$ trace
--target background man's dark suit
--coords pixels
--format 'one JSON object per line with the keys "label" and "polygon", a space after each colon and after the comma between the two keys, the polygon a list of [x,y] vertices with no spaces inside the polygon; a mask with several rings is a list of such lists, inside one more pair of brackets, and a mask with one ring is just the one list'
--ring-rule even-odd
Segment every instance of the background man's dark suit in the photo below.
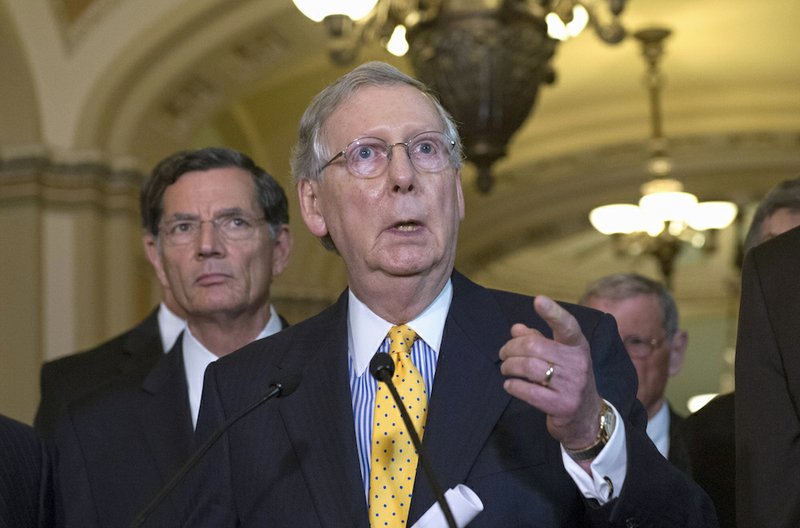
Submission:
{"label": "background man's dark suit", "polygon": [[800,526],[800,441],[800,307],[800,228],[796,228],[752,248],[746,255],[743,267],[741,302],[735,366],[736,386],[735,402],[736,422],[736,477],[737,521],[741,527],[767,526],[775,528]]}
{"label": "background man's dark suit", "polygon": [[[636,375],[610,316],[574,306],[567,308],[577,317],[591,345],[599,392],[627,418],[628,472],[621,499],[598,509],[589,508],[563,466],[559,444],[547,433],[545,414],[504,392],[498,350],[510,337],[510,324],[521,321],[549,335],[549,329],[533,311],[531,297],[484,289],[455,272],[453,276],[453,299],[445,325],[424,438],[425,452],[444,489],[464,482],[480,496],[486,509],[470,524],[471,528],[532,525],[533,521],[544,526],[584,526],[585,517],[611,518],[627,526],[713,526],[713,511],[706,496],[660,456],[645,434],[646,415],[635,397]],[[303,378],[296,392],[283,400],[270,402],[231,429],[184,490],[196,513],[189,526],[241,526],[368,527],[367,507],[356,451],[351,394],[348,379],[347,297],[345,293],[334,306],[278,335],[254,343],[212,365],[207,373],[197,437],[202,439],[229,416],[257,399],[283,366],[303,365]],[[434,497],[424,476],[417,470],[409,526],[434,503]],[[672,523],[656,524],[650,515],[655,509]]]}
{"label": "background man's dark suit", "polygon": [[34,528],[51,526],[52,518],[52,492],[48,462],[44,447],[30,427],[4,416],[0,416],[0,528]]}
{"label": "background man's dark suit", "polygon": [[708,493],[715,505],[721,528],[736,528],[735,481],[734,396],[732,392],[715,398],[684,420],[684,431],[692,464],[692,475],[696,482]]}
{"label": "background man's dark suit", "polygon": [[64,418],[55,425],[55,443],[58,447],[56,466],[56,498],[59,525],[70,527],[126,527],[137,513],[158,490],[189,454],[193,432],[182,352],[182,338],[179,338],[172,350],[148,369],[144,364],[91,393],[68,403]]}
{"label": "background man's dark suit", "polygon": [[[59,507],[59,521],[69,527],[127,527],[190,454],[193,430],[182,350],[182,337],[179,337],[171,351],[160,356],[154,365],[144,360],[96,390],[67,404],[66,418],[57,423],[54,443],[59,446],[56,467],[57,479],[56,502]],[[168,502],[155,514],[161,525],[171,525],[178,521]],[[288,326],[286,320],[280,317],[282,328]]]}
{"label": "background man's dark suit", "polygon": [[685,419],[676,413],[668,403],[664,403],[668,405],[670,422],[669,435],[670,439],[668,455],[668,460],[674,465],[688,475],[692,476],[693,466],[684,433]]}
{"label": "background man's dark suit", "polygon": [[164,353],[158,322],[158,308],[134,328],[90,350],[55,360],[44,364],[41,371],[41,399],[34,424],[37,431],[42,437],[48,440],[52,438],[56,421],[67,403],[90,393],[106,383],[137,370],[150,368]]}

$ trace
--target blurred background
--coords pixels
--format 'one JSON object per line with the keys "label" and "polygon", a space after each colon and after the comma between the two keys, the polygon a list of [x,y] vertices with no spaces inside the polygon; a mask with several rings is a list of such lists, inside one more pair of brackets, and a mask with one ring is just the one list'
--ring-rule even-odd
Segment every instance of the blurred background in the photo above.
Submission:
{"label": "blurred background", "polygon": [[[464,0],[382,1],[370,20],[353,23],[338,16],[318,24],[302,14],[291,0],[0,0],[0,301],[0,412],[30,423],[38,403],[38,372],[42,362],[92,346],[138,322],[159,299],[154,277],[141,249],[137,189],[156,161],[178,149],[224,144],[248,153],[287,187],[295,244],[290,267],[273,285],[273,303],[293,323],[331,303],[346,285],[342,264],[309,235],[299,216],[287,163],[301,113],[318,90],[359,62],[384,59],[411,74],[439,74],[437,90],[486,121],[520,122],[518,128],[489,131],[488,137],[509,136],[491,149],[476,140],[468,161],[483,161],[483,170],[468,162],[463,172],[467,211],[460,235],[457,268],[484,285],[576,302],[588,282],[615,271],[635,271],[662,280],[664,260],[673,266],[669,277],[690,342],[683,370],[668,386],[668,399],[685,415],[689,396],[731,390],[738,301],[740,246],[755,204],[777,182],[800,174],[800,41],[796,29],[800,6],[795,0],[728,0],[724,2],[629,0],[617,20],[627,33],[613,35],[615,1],[583,1],[592,17],[586,30],[562,43],[542,36],[540,16],[553,9],[569,20],[574,2]],[[637,203],[645,182],[669,176],[702,201],[725,200],[739,208],[730,226],[705,233],[689,230],[669,240],[638,242],[597,232],[588,219],[592,208],[616,202]],[[649,75],[638,30],[657,27],[671,30]],[[387,53],[382,44],[397,21],[406,24],[412,50],[402,58]],[[447,15],[455,21],[457,39],[440,40]],[[471,138],[479,137],[468,118],[457,115]],[[670,171],[658,173],[652,164],[669,160]],[[484,160],[488,148],[503,154],[491,163]],[[506,28],[531,17],[531,26]],[[678,251],[658,260],[667,247]]]}

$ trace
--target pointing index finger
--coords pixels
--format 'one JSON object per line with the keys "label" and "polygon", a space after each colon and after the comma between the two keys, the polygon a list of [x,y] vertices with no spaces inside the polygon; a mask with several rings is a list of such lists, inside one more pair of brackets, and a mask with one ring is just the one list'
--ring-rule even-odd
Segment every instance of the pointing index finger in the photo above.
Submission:
{"label": "pointing index finger", "polygon": [[585,338],[576,319],[557,303],[548,297],[543,295],[537,295],[533,301],[534,309],[545,321],[552,330],[554,338],[556,342],[571,346],[579,346],[585,342]]}

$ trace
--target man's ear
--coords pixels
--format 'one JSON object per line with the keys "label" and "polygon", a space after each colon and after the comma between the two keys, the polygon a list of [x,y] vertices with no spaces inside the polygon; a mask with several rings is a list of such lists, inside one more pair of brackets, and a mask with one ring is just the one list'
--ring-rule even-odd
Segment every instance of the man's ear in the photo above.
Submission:
{"label": "man's ear", "polygon": [[304,179],[299,182],[297,187],[299,204],[304,222],[312,234],[318,237],[322,237],[328,234],[328,231],[323,211],[322,202],[318,197],[319,182],[306,179]]}
{"label": "man's ear", "polygon": [[155,236],[148,232],[143,235],[143,243],[145,252],[147,257],[154,269],[157,277],[162,286],[163,287],[169,289],[169,284],[164,271],[159,247],[157,239]]}
{"label": "man's ear", "polygon": [[293,243],[293,239],[288,224],[282,224],[279,229],[277,235],[273,240],[272,265],[272,277],[280,275],[287,267]]}
{"label": "man's ear", "polygon": [[686,352],[688,345],[688,335],[686,331],[681,331],[679,330],[673,338],[670,350],[669,363],[669,377],[676,375],[680,370],[684,361]]}
{"label": "man's ear", "polygon": [[459,215],[459,219],[463,221],[465,213],[465,203],[462,186],[461,170],[459,169],[456,174],[456,179],[455,183],[457,187],[456,186],[458,205]]}

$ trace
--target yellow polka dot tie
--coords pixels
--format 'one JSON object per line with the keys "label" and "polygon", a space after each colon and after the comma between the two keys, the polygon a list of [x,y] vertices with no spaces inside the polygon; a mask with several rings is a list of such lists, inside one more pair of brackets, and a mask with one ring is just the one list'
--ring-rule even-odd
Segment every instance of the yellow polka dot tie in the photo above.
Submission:
{"label": "yellow polka dot tie", "polygon": [[[372,528],[387,527],[405,527],[411,500],[418,459],[415,448],[405,428],[399,411],[389,390],[384,383],[378,383],[373,421],[369,499],[370,524]],[[416,338],[416,333],[407,325],[391,327],[388,336],[390,340],[390,354],[396,366],[392,380],[400,395],[421,441],[427,413],[427,395],[424,380],[410,358],[412,344]]]}

